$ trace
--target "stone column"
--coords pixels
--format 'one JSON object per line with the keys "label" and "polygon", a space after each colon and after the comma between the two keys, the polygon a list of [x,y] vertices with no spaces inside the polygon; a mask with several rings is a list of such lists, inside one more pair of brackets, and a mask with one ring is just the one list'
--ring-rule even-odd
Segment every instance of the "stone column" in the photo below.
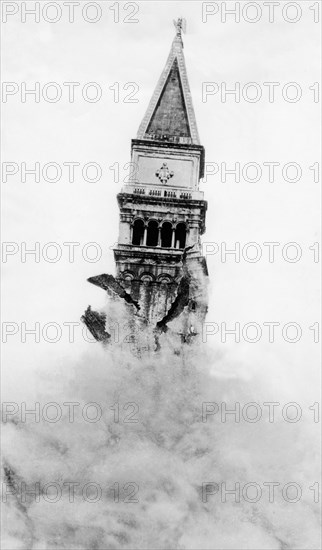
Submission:
{"label": "stone column", "polygon": [[161,245],[161,228],[159,224],[158,229],[158,239],[157,246],[160,247]]}
{"label": "stone column", "polygon": [[143,246],[146,246],[147,238],[147,227],[145,224],[144,229],[143,242]]}
{"label": "stone column", "polygon": [[172,233],[172,237],[171,248],[174,248],[175,246],[175,229],[173,226]]}

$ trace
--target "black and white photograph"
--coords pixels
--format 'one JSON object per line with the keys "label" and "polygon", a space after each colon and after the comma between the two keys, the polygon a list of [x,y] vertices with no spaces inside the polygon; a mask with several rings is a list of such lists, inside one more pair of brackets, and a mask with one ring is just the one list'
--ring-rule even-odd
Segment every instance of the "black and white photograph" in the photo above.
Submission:
{"label": "black and white photograph", "polygon": [[54,1],[1,1],[1,13],[1,451],[1,549],[6,550],[321,550],[321,0],[275,1],[220,0]]}

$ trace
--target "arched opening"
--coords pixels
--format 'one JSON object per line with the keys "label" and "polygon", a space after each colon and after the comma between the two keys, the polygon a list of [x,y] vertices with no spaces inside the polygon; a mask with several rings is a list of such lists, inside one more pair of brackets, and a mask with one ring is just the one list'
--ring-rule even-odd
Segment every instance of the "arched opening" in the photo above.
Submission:
{"label": "arched opening", "polygon": [[134,277],[133,273],[129,272],[130,271],[125,271],[121,273],[121,274],[123,281],[127,282],[131,282],[132,281]]}
{"label": "arched opening", "polygon": [[132,244],[138,246],[139,246],[143,244],[144,230],[144,224],[143,220],[139,219],[138,219],[134,221],[133,229]]}
{"label": "arched opening", "polygon": [[141,281],[144,283],[151,283],[153,281],[153,277],[149,274],[144,273],[141,277]]}
{"label": "arched opening", "polygon": [[156,247],[158,244],[158,224],[155,220],[151,220],[148,224],[147,235],[147,246]]}
{"label": "arched opening", "polygon": [[186,240],[186,227],[185,223],[180,223],[176,226],[175,235],[175,247],[181,249],[185,248]]}
{"label": "arched opening", "polygon": [[130,291],[131,290],[131,286],[134,276],[131,272],[125,271],[122,273],[121,274],[121,280],[124,287]]}
{"label": "arched opening", "polygon": [[158,282],[160,286],[160,290],[168,292],[168,286],[171,282],[171,278],[167,275],[160,275],[158,278]]}
{"label": "arched opening", "polygon": [[170,248],[172,243],[172,224],[169,222],[164,222],[161,229],[161,247],[166,248]]}
{"label": "arched opening", "polygon": [[168,284],[172,282],[172,280],[170,276],[166,274],[161,274],[160,276],[159,274],[157,281],[162,284]]}

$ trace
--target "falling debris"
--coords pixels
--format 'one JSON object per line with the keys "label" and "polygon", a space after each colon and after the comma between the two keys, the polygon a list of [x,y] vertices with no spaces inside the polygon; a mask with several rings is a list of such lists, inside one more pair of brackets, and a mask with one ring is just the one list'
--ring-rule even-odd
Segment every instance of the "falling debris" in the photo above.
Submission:
{"label": "falling debris", "polygon": [[91,277],[87,281],[109,292],[111,292],[123,299],[129,304],[134,305],[139,311],[140,307],[137,301],[133,300],[130,294],[126,292],[122,285],[111,275],[107,274],[102,274],[102,275]]}
{"label": "falling debris", "polygon": [[90,305],[88,307],[81,319],[89,330],[95,339],[105,344],[109,342],[111,335],[105,330],[106,318],[106,314],[97,312],[92,310]]}
{"label": "falling debris", "polygon": [[[204,264],[196,263],[193,250],[195,245],[186,246],[180,254],[180,277],[171,287],[171,295],[167,295],[167,286],[158,286],[159,298],[163,299],[167,296],[164,307],[160,310],[159,302],[153,302],[153,284],[148,282],[143,285],[141,281],[132,281],[131,287],[138,297],[138,300],[134,299],[130,293],[126,291],[122,284],[111,275],[105,274],[89,278],[88,281],[106,291],[110,299],[110,306],[105,313],[93,312],[89,306],[82,319],[96,340],[105,344],[111,341],[110,334],[105,327],[119,325],[121,302],[135,307],[130,310],[126,310],[126,323],[131,329],[131,334],[126,336],[125,341],[132,346],[132,352],[137,347],[135,355],[139,356],[146,350],[152,349],[156,351],[160,350],[160,340],[159,335],[168,331],[171,322],[171,331],[180,343],[191,343],[193,339],[201,333],[201,325],[207,311],[206,280],[207,273]],[[141,339],[143,328],[150,330],[151,336],[150,343]],[[151,316],[151,309],[156,314]]]}

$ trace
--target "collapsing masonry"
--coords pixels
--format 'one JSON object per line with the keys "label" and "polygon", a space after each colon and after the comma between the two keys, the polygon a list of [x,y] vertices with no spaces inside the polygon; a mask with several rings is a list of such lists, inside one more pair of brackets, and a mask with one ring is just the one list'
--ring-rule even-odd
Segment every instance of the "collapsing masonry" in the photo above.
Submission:
{"label": "collapsing masonry", "polygon": [[207,270],[206,261],[201,252],[200,236],[205,232],[205,217],[207,205],[199,188],[199,182],[204,173],[204,148],[200,143],[186,70],[181,33],[182,21],[176,22],[176,33],[169,56],[138,132],[137,138],[132,140],[131,153],[131,175],[128,182],[117,196],[120,212],[119,240],[114,250],[116,266],[116,277],[105,275],[91,277],[89,281],[105,290],[110,298],[110,308],[104,312],[95,312],[88,308],[82,319],[95,338],[104,343],[111,342],[117,315],[117,305],[122,307],[133,330],[139,331],[146,326],[154,332],[158,348],[159,342],[158,336],[170,329],[173,334],[180,335],[181,341],[188,342],[199,333],[207,311]]}
{"label": "collapsing masonry", "polygon": [[[121,304],[125,305],[127,326],[131,328],[132,338],[139,333],[142,328],[148,327],[154,334],[155,349],[159,348],[159,340],[158,335],[169,330],[174,334],[180,336],[180,341],[189,343],[191,339],[201,333],[203,321],[207,311],[206,279],[207,275],[205,264],[187,258],[189,246],[182,254],[180,270],[182,274],[181,278],[172,285],[147,281],[131,281],[129,293],[118,280],[111,275],[104,274],[89,278],[88,281],[106,291],[111,301],[116,307],[110,307],[106,312],[95,312],[89,306],[81,318],[96,340],[106,344],[113,341],[112,335],[115,329],[115,325],[122,318],[119,314]],[[155,314],[157,310],[161,314],[151,319],[151,312]],[[132,288],[138,299],[134,299],[130,293]]]}

